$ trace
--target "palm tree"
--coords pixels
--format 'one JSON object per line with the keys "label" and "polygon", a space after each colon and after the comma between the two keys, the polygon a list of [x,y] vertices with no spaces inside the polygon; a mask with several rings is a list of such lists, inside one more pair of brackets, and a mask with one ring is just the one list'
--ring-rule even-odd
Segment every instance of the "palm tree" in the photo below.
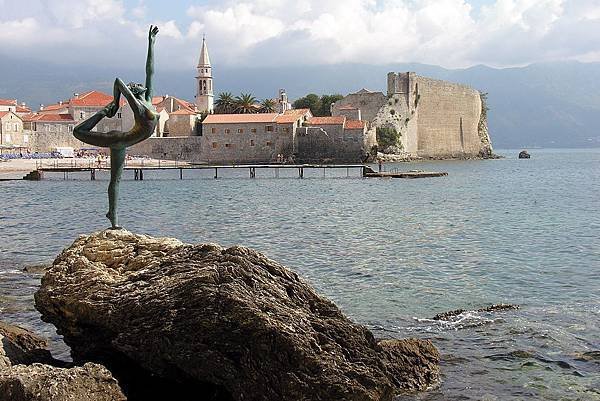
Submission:
{"label": "palm tree", "polygon": [[236,113],[245,114],[256,113],[257,109],[255,105],[256,101],[256,98],[250,94],[245,94],[243,93],[235,98],[235,106],[234,108]]}
{"label": "palm tree", "polygon": [[263,113],[271,113],[275,112],[275,108],[276,106],[275,101],[271,99],[265,99],[261,102],[260,107],[260,112]]}
{"label": "palm tree", "polygon": [[235,106],[235,100],[231,92],[221,92],[218,97],[215,103],[215,112],[218,114],[230,114],[234,112]]}

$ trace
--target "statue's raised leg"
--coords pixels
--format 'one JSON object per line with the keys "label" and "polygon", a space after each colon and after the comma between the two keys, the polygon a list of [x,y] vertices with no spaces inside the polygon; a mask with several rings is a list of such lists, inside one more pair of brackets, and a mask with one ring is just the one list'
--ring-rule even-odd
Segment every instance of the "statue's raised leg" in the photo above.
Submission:
{"label": "statue's raised leg", "polygon": [[118,224],[118,217],[117,212],[118,200],[119,186],[125,161],[126,149],[125,147],[119,147],[117,148],[110,148],[111,168],[111,180],[108,188],[109,210],[106,216],[110,221],[113,229],[118,229],[122,228]]}

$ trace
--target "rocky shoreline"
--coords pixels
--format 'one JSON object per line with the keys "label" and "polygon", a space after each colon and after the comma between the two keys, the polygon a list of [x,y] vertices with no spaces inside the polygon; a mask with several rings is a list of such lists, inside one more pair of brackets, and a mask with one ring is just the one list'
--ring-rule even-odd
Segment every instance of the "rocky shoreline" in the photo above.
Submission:
{"label": "rocky shoreline", "polygon": [[0,400],[182,400],[264,400],[391,401],[399,394],[424,390],[439,381],[439,353],[430,341],[415,339],[378,341],[368,329],[349,320],[335,304],[319,295],[293,271],[255,251],[244,247],[224,248],[214,244],[189,245],[172,238],[155,238],[118,230],[101,232],[79,238],[59,255],[43,277],[41,286],[35,295],[36,306],[44,321],[54,324],[71,350],[73,364],[53,360],[45,348],[43,340],[20,328],[1,331],[3,364],[0,370]]}
{"label": "rocky shoreline", "polygon": [[478,160],[497,159],[501,159],[504,157],[499,155],[493,154],[485,154],[478,156],[460,156],[438,157],[421,157],[412,155],[408,153],[384,153],[378,152],[374,162],[380,160],[385,163],[415,162],[416,161],[436,161],[459,160]]}

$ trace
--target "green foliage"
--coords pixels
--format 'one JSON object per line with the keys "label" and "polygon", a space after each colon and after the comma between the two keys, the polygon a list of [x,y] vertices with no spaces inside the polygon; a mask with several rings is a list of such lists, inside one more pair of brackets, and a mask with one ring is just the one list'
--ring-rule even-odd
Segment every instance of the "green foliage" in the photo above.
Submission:
{"label": "green foliage", "polygon": [[276,108],[276,104],[274,100],[270,99],[265,99],[261,102],[260,107],[261,105],[259,112],[262,113],[271,113],[275,112]]}
{"label": "green foliage", "polygon": [[321,111],[320,115],[323,116],[331,116],[331,105],[336,102],[344,98],[341,94],[332,94],[330,95],[322,95],[320,101],[321,99]]}
{"label": "green foliage", "polygon": [[315,94],[309,94],[306,96],[298,99],[293,103],[293,107],[297,109],[304,108],[308,108],[314,116],[331,116],[331,111],[330,109],[332,104],[342,99],[344,97],[339,94],[323,95],[320,97]]}
{"label": "green foliage", "polygon": [[241,114],[250,114],[255,113],[259,110],[255,105],[257,101],[255,97],[250,94],[245,94],[243,93],[235,98],[235,112]]}
{"label": "green foliage", "polygon": [[379,148],[384,149],[390,146],[398,146],[400,139],[401,135],[395,128],[391,127],[377,127],[376,130],[376,135]]}
{"label": "green foliage", "polygon": [[307,96],[300,98],[293,102],[293,108],[300,109],[307,108],[311,110],[312,114],[316,116],[320,113],[322,105],[319,96],[315,94],[308,94]]}
{"label": "green foliage", "polygon": [[230,92],[220,92],[217,99],[215,102],[215,114],[230,114],[234,112],[235,106],[235,100],[233,96]]}
{"label": "green foliage", "polygon": [[481,105],[482,109],[481,114],[481,120],[486,120],[488,111],[490,110],[488,106],[488,93],[486,92],[480,92]]}

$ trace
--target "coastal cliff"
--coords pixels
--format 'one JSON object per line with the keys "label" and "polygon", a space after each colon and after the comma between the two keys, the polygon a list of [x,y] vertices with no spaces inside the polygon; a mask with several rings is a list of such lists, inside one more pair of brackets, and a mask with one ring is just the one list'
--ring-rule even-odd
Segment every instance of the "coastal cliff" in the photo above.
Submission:
{"label": "coastal cliff", "polygon": [[103,364],[115,375],[130,400],[176,399],[255,400],[391,401],[397,394],[425,389],[439,379],[439,353],[430,341],[414,339],[377,341],[368,329],[351,321],[330,301],[319,295],[293,271],[253,250],[241,247],[224,248],[214,244],[189,245],[172,238],[155,238],[117,230],[101,232],[79,238],[59,256],[43,278],[41,287],[35,295],[36,305],[44,320],[54,324],[69,346],[75,363],[94,362]]}

